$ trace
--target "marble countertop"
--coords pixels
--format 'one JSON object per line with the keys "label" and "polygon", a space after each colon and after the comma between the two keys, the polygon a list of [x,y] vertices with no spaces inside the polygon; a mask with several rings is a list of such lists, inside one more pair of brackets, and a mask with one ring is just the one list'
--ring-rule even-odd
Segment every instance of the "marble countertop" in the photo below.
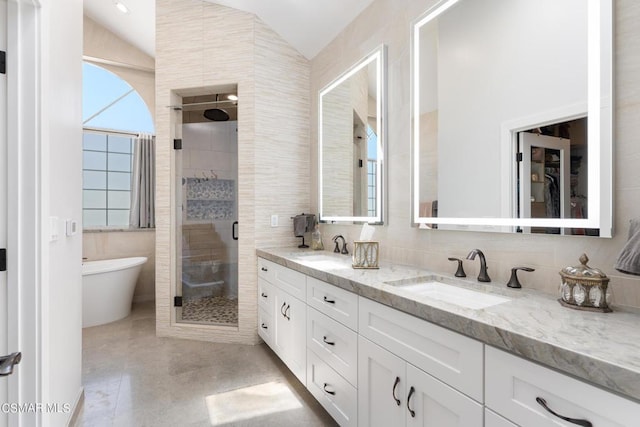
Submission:
{"label": "marble countertop", "polygon": [[[257,249],[258,256],[415,316],[569,374],[609,390],[640,401],[640,314],[618,311],[611,313],[585,312],[562,307],[553,296],[528,289],[513,290],[497,283],[481,284],[473,278],[459,279],[413,267],[383,263],[376,270],[352,269],[351,257],[330,252],[283,248]],[[421,295],[415,295],[398,286],[386,283],[431,275],[437,276],[445,281],[451,280],[464,287],[506,297],[511,301],[480,309],[466,308]]]}

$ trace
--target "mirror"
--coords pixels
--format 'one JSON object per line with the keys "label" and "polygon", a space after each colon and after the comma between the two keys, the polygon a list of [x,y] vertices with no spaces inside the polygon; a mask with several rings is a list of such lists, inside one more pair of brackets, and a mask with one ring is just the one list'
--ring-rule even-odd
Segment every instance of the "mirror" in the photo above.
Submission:
{"label": "mirror", "polygon": [[376,223],[381,224],[383,220],[383,174],[385,135],[384,123],[385,87],[384,80],[385,46],[380,46],[320,91],[318,112],[319,120],[318,131],[319,211],[320,221],[347,221]]}
{"label": "mirror", "polygon": [[444,0],[439,2],[413,25],[412,58],[413,219],[420,227],[462,230],[612,236],[611,122],[612,0]]}

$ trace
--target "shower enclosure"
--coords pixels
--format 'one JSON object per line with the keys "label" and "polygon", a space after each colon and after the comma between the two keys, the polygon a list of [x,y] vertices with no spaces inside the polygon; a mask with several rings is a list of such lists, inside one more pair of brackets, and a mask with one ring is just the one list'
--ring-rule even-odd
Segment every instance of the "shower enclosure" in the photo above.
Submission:
{"label": "shower enclosure", "polygon": [[176,129],[176,134],[181,135],[176,141],[176,188],[178,225],[177,230],[178,236],[176,295],[174,302],[177,322],[238,326],[238,198],[237,99],[231,100],[237,89],[229,87],[224,93],[183,98],[181,112],[182,118],[181,129]]}

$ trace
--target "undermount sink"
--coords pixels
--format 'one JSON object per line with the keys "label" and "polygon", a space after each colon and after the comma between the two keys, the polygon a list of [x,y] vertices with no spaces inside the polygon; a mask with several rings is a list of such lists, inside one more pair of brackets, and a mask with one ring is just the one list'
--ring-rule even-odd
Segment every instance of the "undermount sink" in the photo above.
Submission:
{"label": "undermount sink", "polygon": [[402,291],[418,297],[426,297],[462,307],[472,309],[482,309],[511,301],[510,298],[481,291],[474,290],[457,286],[452,284],[442,282],[435,277],[430,276],[422,278],[394,281],[385,283],[393,286]]}
{"label": "undermount sink", "polygon": [[346,263],[339,259],[337,259],[333,256],[320,254],[305,254],[298,257],[301,263],[310,265],[317,268],[332,269],[340,269],[349,268],[351,264]]}

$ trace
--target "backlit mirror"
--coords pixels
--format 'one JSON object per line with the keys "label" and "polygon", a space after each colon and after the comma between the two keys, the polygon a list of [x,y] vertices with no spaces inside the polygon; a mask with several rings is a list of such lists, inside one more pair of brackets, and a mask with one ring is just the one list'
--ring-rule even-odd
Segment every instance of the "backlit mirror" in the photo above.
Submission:
{"label": "backlit mirror", "polygon": [[319,212],[321,221],[350,221],[376,223],[383,223],[383,173],[385,136],[384,123],[384,76],[385,48],[381,46],[349,69],[320,91],[318,112],[319,120],[318,132],[319,184]]}
{"label": "backlit mirror", "polygon": [[413,218],[422,227],[462,230],[612,236],[611,122],[612,0],[442,0],[415,23],[412,36]]}

